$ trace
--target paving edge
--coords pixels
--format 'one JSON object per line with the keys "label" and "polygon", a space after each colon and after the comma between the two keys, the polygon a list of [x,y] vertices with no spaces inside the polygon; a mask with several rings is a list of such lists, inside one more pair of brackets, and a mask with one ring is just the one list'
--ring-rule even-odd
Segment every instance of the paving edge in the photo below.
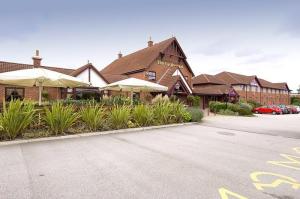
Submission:
{"label": "paving edge", "polygon": [[96,136],[112,134],[129,133],[131,132],[144,131],[156,129],[159,129],[171,127],[184,126],[189,125],[198,124],[198,122],[191,122],[187,123],[172,124],[166,125],[154,126],[135,128],[131,128],[115,130],[103,131],[87,133],[83,133],[79,134],[71,135],[58,136],[50,137],[37,138],[20,140],[10,141],[6,141],[0,142],[0,147],[3,146],[15,145],[27,143],[41,142],[48,141],[61,140],[75,138],[85,137]]}

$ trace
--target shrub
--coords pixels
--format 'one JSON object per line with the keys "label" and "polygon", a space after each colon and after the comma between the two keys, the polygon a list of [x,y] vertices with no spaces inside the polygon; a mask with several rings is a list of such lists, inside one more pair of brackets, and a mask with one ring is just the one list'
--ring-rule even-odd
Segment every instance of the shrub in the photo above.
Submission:
{"label": "shrub", "polygon": [[24,130],[32,123],[36,112],[34,108],[34,104],[30,102],[22,102],[19,100],[15,100],[17,101],[12,101],[9,103],[7,108],[3,105],[3,112],[0,116],[0,120],[1,130],[5,133],[4,138],[6,135],[9,139],[13,139],[20,135],[22,132]]}
{"label": "shrub", "polygon": [[188,111],[191,115],[191,121],[194,122],[199,122],[201,121],[203,117],[203,112],[198,108],[194,107],[190,107],[187,109]]}
{"label": "shrub", "polygon": [[182,117],[184,122],[188,122],[192,121],[192,116],[190,112],[186,111],[182,113]]}
{"label": "shrub", "polygon": [[139,105],[135,106],[132,112],[132,117],[134,122],[139,126],[148,126],[152,124],[153,120],[153,112],[151,107],[146,105]]}
{"label": "shrub", "polygon": [[90,103],[88,106],[84,107],[81,108],[80,112],[82,121],[83,121],[90,131],[95,131],[99,129],[103,126],[104,120],[105,122],[104,115],[105,115],[104,110],[101,105]]}
{"label": "shrub", "polygon": [[171,103],[170,102],[170,107],[171,111],[170,112],[171,118],[169,119],[173,120],[168,122],[170,123],[174,123],[172,122],[179,123],[183,122],[183,113],[184,115],[186,111],[187,113],[187,111],[183,104],[178,100],[178,101]]}
{"label": "shrub", "polygon": [[171,102],[176,102],[178,99],[176,95],[171,95],[169,99]]}
{"label": "shrub", "polygon": [[152,104],[158,103],[166,101],[169,102],[169,99],[167,95],[163,96],[162,94],[159,94],[157,95],[153,98],[151,102],[152,102]]}
{"label": "shrub", "polygon": [[110,127],[114,129],[118,129],[127,128],[128,126],[128,122],[130,119],[130,108],[127,106],[117,106],[113,107],[108,117],[108,121],[110,125]]}
{"label": "shrub", "polygon": [[193,101],[193,103],[192,103],[194,107],[199,107],[200,105],[200,99],[202,99],[198,96],[194,96]]}
{"label": "shrub", "polygon": [[44,120],[50,131],[56,135],[61,134],[68,130],[71,126],[73,126],[78,119],[79,118],[79,114],[75,112],[74,111],[74,107],[71,105],[67,105],[63,106],[60,102],[55,102],[51,107],[51,108],[52,109],[46,108],[45,112],[45,116]]}
{"label": "shrub", "polygon": [[238,112],[240,116],[242,116],[253,115],[252,110],[253,109],[251,105],[246,103],[241,103],[239,104],[239,108]]}
{"label": "shrub", "polygon": [[155,123],[156,124],[158,125],[171,123],[174,116],[171,115],[172,108],[169,102],[167,101],[161,100],[163,101],[157,102],[155,103],[153,107],[153,111],[154,115]]}
{"label": "shrub", "polygon": [[239,104],[227,103],[227,109],[233,112],[238,112],[240,108]]}
{"label": "shrub", "polygon": [[225,109],[224,111],[223,109],[219,111],[219,114],[224,115],[230,115],[231,116],[238,115],[238,113],[233,111],[229,109]]}
{"label": "shrub", "polygon": [[193,95],[188,95],[187,97],[187,101],[188,105],[191,105],[189,106],[193,105],[194,97]]}
{"label": "shrub", "polygon": [[227,104],[225,103],[220,102],[216,101],[212,101],[209,103],[209,107],[212,112],[217,113],[221,110],[223,109],[223,110],[227,109]]}
{"label": "shrub", "polygon": [[255,101],[251,100],[250,100],[246,102],[252,106],[252,109],[262,106],[263,105]]}

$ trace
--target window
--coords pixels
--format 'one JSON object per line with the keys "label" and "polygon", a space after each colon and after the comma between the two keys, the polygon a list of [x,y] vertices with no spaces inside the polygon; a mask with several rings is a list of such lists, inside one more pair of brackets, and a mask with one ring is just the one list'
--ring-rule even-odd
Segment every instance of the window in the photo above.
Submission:
{"label": "window", "polygon": [[18,99],[23,100],[24,98],[24,88],[11,87],[7,87],[6,89],[5,87],[5,97],[6,101],[10,101],[14,99]]}
{"label": "window", "polygon": [[148,76],[148,80],[156,80],[156,72],[152,71],[150,71],[145,74]]}

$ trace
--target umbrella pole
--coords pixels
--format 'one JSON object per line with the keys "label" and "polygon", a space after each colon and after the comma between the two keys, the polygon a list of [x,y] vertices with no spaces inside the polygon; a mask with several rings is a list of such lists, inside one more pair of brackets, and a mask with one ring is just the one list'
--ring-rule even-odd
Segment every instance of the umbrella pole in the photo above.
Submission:
{"label": "umbrella pole", "polygon": [[41,84],[39,86],[39,106],[43,105],[42,104],[42,92],[43,88]]}

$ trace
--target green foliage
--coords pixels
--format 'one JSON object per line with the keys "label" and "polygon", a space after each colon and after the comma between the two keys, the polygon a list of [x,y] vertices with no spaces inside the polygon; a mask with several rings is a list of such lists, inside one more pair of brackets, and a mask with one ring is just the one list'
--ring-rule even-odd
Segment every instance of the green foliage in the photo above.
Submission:
{"label": "green foliage", "polygon": [[192,120],[192,116],[190,112],[186,111],[185,110],[182,114],[183,122],[191,122]]}
{"label": "green foliage", "polygon": [[300,98],[296,97],[292,96],[294,97],[291,97],[291,104],[296,106],[300,106]]}
{"label": "green foliage", "polygon": [[220,102],[216,101],[217,102],[213,101],[209,103],[209,107],[212,112],[227,115],[237,115],[237,114],[241,116],[253,115],[252,110],[252,105],[251,105],[247,103],[241,103],[241,102],[237,104],[227,103]]}
{"label": "green foliage", "polygon": [[223,110],[227,109],[227,104],[225,103],[220,102],[216,101],[212,101],[209,103],[209,107],[212,112],[217,113],[221,110],[223,109]]}
{"label": "green foliage", "polygon": [[200,99],[202,99],[198,96],[194,96],[193,103],[192,103],[194,107],[199,107],[200,105]]}
{"label": "green foliage", "polygon": [[133,121],[139,126],[148,126],[152,124],[153,122],[154,117],[153,112],[151,107],[146,105],[138,105],[133,108],[132,115]]}
{"label": "green foliage", "polygon": [[171,102],[176,102],[178,99],[176,95],[171,95],[169,99]]}
{"label": "green foliage", "polygon": [[172,108],[170,103],[168,102],[170,101],[162,100],[157,102],[156,102],[153,107],[154,118],[155,120],[155,124],[159,125],[172,123],[173,119],[174,116],[171,115],[172,111]]}
{"label": "green foliage", "polygon": [[191,121],[194,122],[199,122],[201,121],[203,117],[203,112],[199,109],[201,108],[194,107],[190,107],[187,109],[191,116]]}
{"label": "green foliage", "polygon": [[130,108],[127,106],[117,106],[113,107],[108,117],[108,121],[112,129],[118,129],[127,128],[128,126],[128,122],[130,119]]}
{"label": "green foliage", "polygon": [[4,137],[8,137],[9,139],[13,139],[20,135],[33,121],[36,111],[34,108],[34,104],[30,102],[25,102],[18,100],[14,100],[16,101],[10,101],[7,108],[4,105],[3,109],[4,109],[2,114],[0,114],[0,120],[1,130],[4,134],[3,138]]}
{"label": "green foliage", "polygon": [[49,100],[49,95],[48,91],[44,90],[42,92],[42,98],[45,100]]}
{"label": "green foliage", "polygon": [[71,126],[75,124],[75,123],[79,118],[79,114],[74,111],[74,106],[70,105],[63,106],[62,103],[59,102],[55,103],[51,106],[51,109],[47,108],[46,107],[44,120],[50,131],[56,135],[61,134],[68,130]]}
{"label": "green foliage", "polygon": [[187,98],[187,103],[190,105],[192,105],[194,100],[194,96],[192,95],[188,95]]}
{"label": "green foliage", "polygon": [[184,115],[186,111],[187,112],[185,107],[184,107],[183,103],[181,103],[178,99],[176,102],[170,103],[170,106],[169,104],[171,111],[171,113],[170,111],[172,121],[169,122],[172,123],[180,123],[184,121],[183,118],[183,113]]}
{"label": "green foliage", "polygon": [[238,113],[233,111],[229,109],[223,110],[223,109],[219,111],[219,114],[224,115],[230,115],[231,116],[238,115]]}
{"label": "green foliage", "polygon": [[252,109],[262,106],[263,105],[255,101],[251,100],[250,100],[246,102],[252,106]]}
{"label": "green foliage", "polygon": [[82,121],[83,121],[90,131],[95,131],[101,129],[105,120],[104,116],[105,114],[104,109],[99,104],[91,103],[88,106],[84,107],[81,108],[80,112]]}

